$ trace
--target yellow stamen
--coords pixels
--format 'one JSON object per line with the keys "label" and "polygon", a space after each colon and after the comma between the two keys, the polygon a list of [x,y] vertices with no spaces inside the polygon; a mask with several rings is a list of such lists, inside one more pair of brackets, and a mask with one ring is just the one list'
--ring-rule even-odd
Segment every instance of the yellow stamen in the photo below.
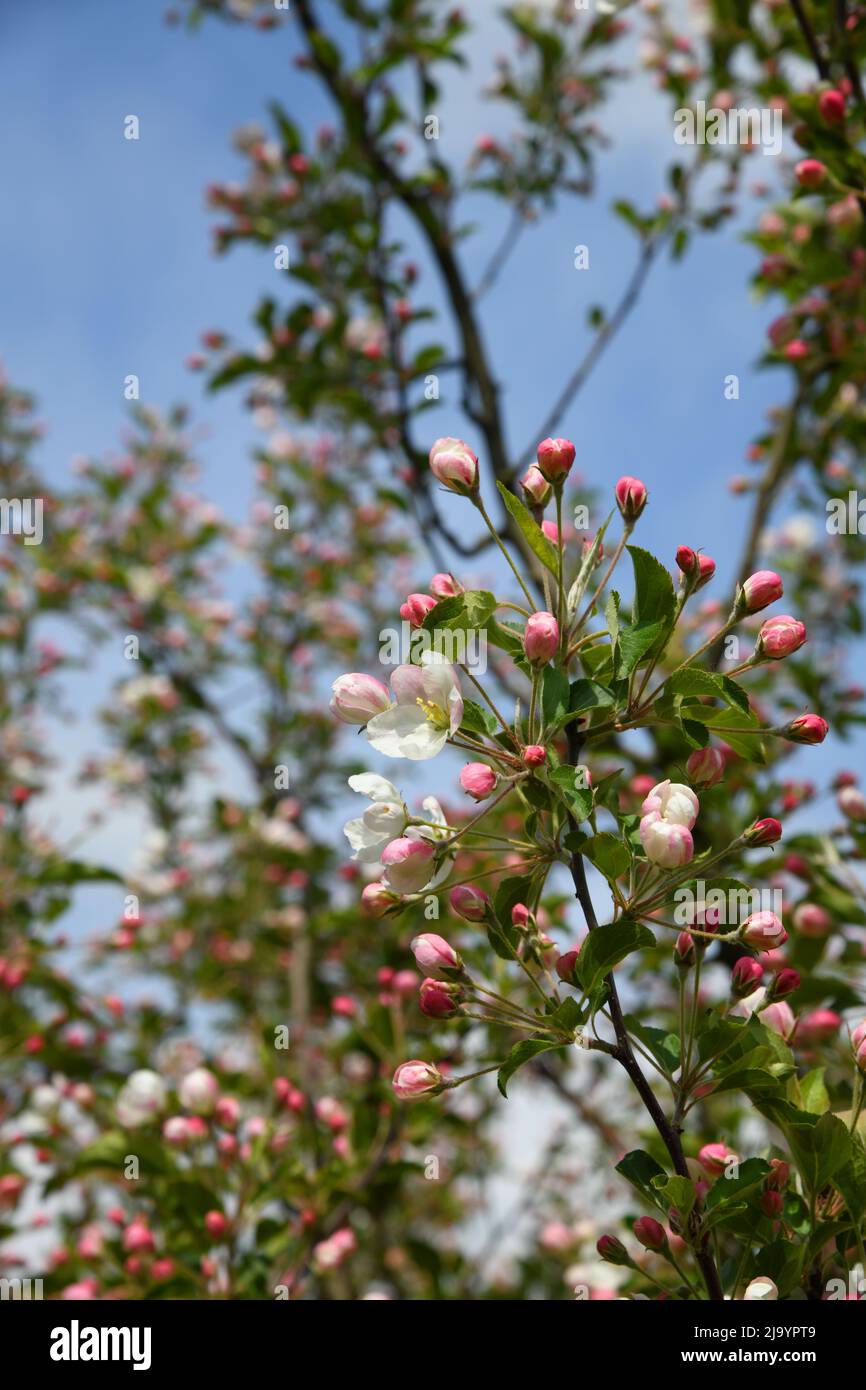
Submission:
{"label": "yellow stamen", "polygon": [[423,710],[428,721],[437,729],[447,729],[450,725],[450,721],[448,715],[442,708],[431,701],[417,697],[416,702]]}

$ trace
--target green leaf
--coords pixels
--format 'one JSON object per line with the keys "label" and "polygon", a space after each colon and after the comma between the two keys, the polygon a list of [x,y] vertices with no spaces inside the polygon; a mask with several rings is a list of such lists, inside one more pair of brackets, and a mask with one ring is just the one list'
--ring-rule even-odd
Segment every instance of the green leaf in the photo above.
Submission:
{"label": "green leaf", "polygon": [[576,973],[584,991],[588,992],[597,986],[622,960],[635,951],[655,944],[655,936],[646,926],[626,919],[593,929],[584,942],[577,960]]}
{"label": "green leaf", "polygon": [[480,705],[470,700],[466,699],[464,703],[461,727],[469,732],[479,734],[494,734],[498,726],[498,722],[492,714]]}
{"label": "green leaf", "polygon": [[664,1199],[666,1204],[675,1208],[682,1219],[683,1223],[687,1222],[696,1202],[696,1194],[693,1181],[679,1175],[665,1176],[653,1178],[652,1184]]}
{"label": "green leaf", "polygon": [[550,772],[549,779],[562,793],[568,807],[575,820],[580,821],[586,820],[591,815],[593,804],[593,793],[585,784],[582,773],[579,769],[569,766],[562,766]]}
{"label": "green leaf", "polygon": [[568,591],[567,600],[567,612],[569,619],[574,617],[588,586],[589,580],[595,568],[602,545],[604,536],[613,514],[611,512],[596,534],[591,544],[584,555],[576,578]]}
{"label": "green leaf", "polygon": [[573,715],[592,709],[610,707],[614,702],[614,694],[604,686],[594,681],[583,678],[579,678],[572,682],[570,687],[569,708],[569,713]]}
{"label": "green leaf", "polygon": [[542,711],[546,724],[558,724],[569,711],[570,686],[567,674],[559,668],[550,666],[544,669],[542,676]]}
{"label": "green leaf", "polygon": [[665,630],[666,624],[660,620],[652,622],[642,622],[621,629],[619,637],[619,655],[614,669],[618,678],[628,677]]}
{"label": "green leaf", "polygon": [[866,1207],[866,1150],[858,1134],[851,1138],[851,1152],[849,1160],[835,1173],[833,1181],[844,1199],[850,1216],[857,1221],[861,1220]]}
{"label": "green leaf", "polygon": [[657,622],[670,624],[675,610],[676,600],[672,579],[668,571],[650,552],[634,546],[627,547],[632,560],[634,573],[635,595],[633,610],[634,622],[639,624]]}
{"label": "green leaf", "polygon": [[666,1204],[663,1197],[654,1185],[654,1180],[658,1178],[663,1179],[667,1176],[664,1170],[649,1153],[641,1150],[632,1150],[616,1165],[616,1171],[621,1174],[654,1205],[666,1211]]}
{"label": "green leaf", "polygon": [[527,1039],[516,1044],[512,1049],[508,1057],[497,1073],[497,1084],[502,1095],[507,1098],[507,1084],[517,1070],[535,1057],[545,1052],[566,1046],[563,1042],[554,1040],[536,1039]]}
{"label": "green leaf", "polygon": [[680,1067],[680,1038],[678,1034],[644,1024],[631,1014],[625,1020],[628,1030],[636,1037],[668,1072],[673,1073]]}
{"label": "green leaf", "polygon": [[531,875],[510,876],[501,881],[494,895],[493,905],[494,913],[501,924],[510,926],[512,910],[516,904],[523,903],[530,907],[533,889],[533,879]]}
{"label": "green leaf", "polygon": [[729,1178],[721,1176],[712,1184],[706,1199],[706,1207],[709,1212],[721,1207],[727,1207],[741,1200],[744,1195],[759,1185],[770,1170],[770,1166],[765,1160],[758,1158],[751,1158],[739,1164],[736,1175]]}
{"label": "green leaf", "polygon": [[559,551],[548,539],[525,506],[501,481],[497,481],[497,488],[507,510],[520,529],[530,548],[543,565],[558,579],[559,575]]}
{"label": "green leaf", "polygon": [[820,1115],[829,1110],[830,1100],[824,1080],[826,1068],[822,1067],[809,1072],[800,1082],[800,1092],[802,1108],[812,1114]]}
{"label": "green leaf", "polygon": [[614,881],[628,871],[631,861],[628,849],[623,841],[611,832],[601,832],[584,843],[581,853],[610,881]]}

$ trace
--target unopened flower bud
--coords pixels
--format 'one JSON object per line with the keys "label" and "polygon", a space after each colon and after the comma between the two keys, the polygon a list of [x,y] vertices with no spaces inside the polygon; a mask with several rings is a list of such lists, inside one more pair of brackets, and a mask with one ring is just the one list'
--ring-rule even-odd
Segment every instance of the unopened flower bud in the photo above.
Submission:
{"label": "unopened flower bud", "polygon": [[478,461],[476,456],[464,441],[451,437],[445,437],[436,441],[430,450],[429,465],[435,477],[447,488],[462,495],[472,495],[478,490]]}
{"label": "unopened flower bud", "polygon": [[434,933],[424,933],[411,941],[411,949],[419,967],[432,975],[442,971],[456,971],[461,969],[462,965],[459,955],[444,938]]}
{"label": "unopened flower bud", "polygon": [[432,578],[429,585],[430,592],[439,600],[450,597],[458,597],[465,592],[464,586],[457,581],[451,573],[437,573]]}
{"label": "unopened flower bud", "polygon": [[832,930],[832,919],[830,915],[824,908],[817,904],[806,902],[800,902],[793,912],[793,922],[795,927],[804,937],[822,938]]}
{"label": "unopened flower bud", "polygon": [[788,934],[779,918],[771,911],[759,911],[749,915],[739,928],[739,937],[750,945],[766,950],[774,949],[785,943]]}
{"label": "unopened flower bud", "polygon": [[633,1231],[635,1237],[646,1249],[656,1252],[662,1251],[667,1243],[667,1237],[663,1226],[652,1217],[646,1216],[638,1219],[634,1224]]}
{"label": "unopened flower bud", "polygon": [[784,998],[798,989],[801,983],[801,977],[798,971],[789,967],[785,967],[772,978],[768,987],[767,996],[771,1000]]}
{"label": "unopened flower bud", "polygon": [[737,960],[732,970],[731,985],[732,992],[736,998],[746,998],[760,986],[763,976],[763,969],[759,962],[753,958],[745,956]]}
{"label": "unopened flower bud", "polygon": [[809,713],[798,717],[787,726],[784,733],[785,738],[796,743],[813,745],[822,743],[829,732],[829,725],[826,720],[814,713]]}
{"label": "unopened flower bud", "polygon": [[375,716],[390,708],[392,702],[390,693],[385,685],[373,677],[362,673],[351,673],[339,677],[332,685],[331,711],[345,723],[363,725]]}
{"label": "unopened flower bud", "polygon": [[464,791],[478,802],[488,798],[496,788],[499,779],[497,773],[487,764],[475,762],[465,765],[460,774],[460,784]]}
{"label": "unopened flower bud", "polygon": [[426,1016],[436,1018],[448,1017],[456,1013],[459,1007],[461,992],[459,985],[451,984],[436,979],[428,978],[422,982],[419,992],[419,1007]]}
{"label": "unopened flower bud", "polygon": [[774,818],[763,818],[754,823],[743,835],[743,842],[750,847],[757,847],[766,846],[777,842],[782,836],[782,824]]}
{"label": "unopened flower bud", "polygon": [[396,1069],[392,1082],[393,1090],[399,1099],[412,1101],[420,1099],[438,1092],[442,1085],[442,1077],[436,1065],[420,1060],[412,1060],[401,1063]]}
{"label": "unopened flower bud", "polygon": [[819,160],[808,158],[797,163],[794,171],[796,179],[800,186],[810,190],[816,189],[823,183],[827,173],[826,166]]}
{"label": "unopened flower bud", "polygon": [[537,466],[544,479],[553,484],[561,483],[570,471],[575,459],[575,446],[571,441],[563,438],[546,438],[537,447]]}
{"label": "unopened flower bud", "polygon": [[541,745],[528,745],[522,749],[522,758],[525,766],[532,768],[543,766],[547,759],[547,750]]}
{"label": "unopened flower bud", "polygon": [[627,522],[634,522],[640,517],[646,505],[648,498],[648,493],[645,485],[641,480],[627,475],[619,479],[615,488],[615,494],[617,505],[623,518]]}
{"label": "unopened flower bud", "polygon": [[610,1264],[626,1266],[633,1263],[624,1245],[616,1237],[606,1234],[599,1239],[596,1246],[597,1251],[601,1258]]}
{"label": "unopened flower bud", "polygon": [[691,782],[699,788],[709,788],[716,785],[722,778],[725,768],[725,757],[719,749],[708,747],[701,749],[697,749],[692,752],[687,760],[686,768]]}
{"label": "unopened flower bud", "polygon": [[408,622],[413,629],[421,628],[427,615],[437,604],[437,599],[427,594],[416,593],[409,595],[407,599],[400,607],[400,615],[403,620]]}
{"label": "unopened flower bud", "polygon": [[524,651],[529,662],[533,665],[539,666],[547,663],[556,655],[559,644],[559,627],[556,619],[551,613],[544,611],[533,614],[527,621],[523,639]]}
{"label": "unopened flower bud", "polygon": [[678,934],[674,948],[674,959],[677,966],[685,971],[694,966],[696,957],[695,939],[687,932],[683,931]]}
{"label": "unopened flower bud", "polygon": [[545,506],[551,495],[551,485],[537,465],[533,464],[528,469],[521,481],[521,485],[528,505],[539,507]]}
{"label": "unopened flower bud", "polygon": [[484,920],[490,911],[490,899],[487,893],[471,885],[456,885],[449,894],[450,909],[466,921],[475,922]]}
{"label": "unopened flower bud", "polygon": [[421,838],[400,837],[388,843],[380,856],[380,860],[384,867],[387,883],[396,893],[407,894],[418,892],[430,881],[433,871],[432,861],[435,853],[435,846],[431,841]]}
{"label": "unopened flower bud", "polygon": [[559,956],[555,963],[556,972],[560,979],[567,983],[573,982],[580,949],[578,946]]}
{"label": "unopened flower bud", "polygon": [[783,659],[799,649],[806,640],[806,630],[803,623],[789,615],[780,615],[764,622],[759,632],[756,648],[757,655],[770,660],[778,660]]}
{"label": "unopened flower bud", "polygon": [[361,895],[361,908],[364,915],[377,918],[383,916],[389,908],[400,902],[400,896],[389,888],[384,882],[379,881],[365,885]]}
{"label": "unopened flower bud", "polygon": [[745,580],[738,593],[736,607],[738,613],[757,613],[782,596],[783,592],[782,578],[774,571],[762,570],[751,575]]}

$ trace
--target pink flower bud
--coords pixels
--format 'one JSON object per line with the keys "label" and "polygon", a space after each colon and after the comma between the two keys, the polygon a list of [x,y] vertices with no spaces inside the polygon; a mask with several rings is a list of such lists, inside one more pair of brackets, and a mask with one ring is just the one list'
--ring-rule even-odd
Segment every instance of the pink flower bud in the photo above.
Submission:
{"label": "pink flower bud", "polygon": [[745,998],[752,994],[760,986],[763,976],[763,969],[757,960],[744,956],[737,960],[732,970],[731,985],[732,992],[736,998]]}
{"label": "pink flower bud", "polygon": [[437,480],[450,490],[463,495],[474,494],[478,488],[478,459],[465,442],[452,437],[437,439],[430,450],[429,461],[430,468]]}
{"label": "pink flower bud", "polygon": [[832,919],[829,913],[817,903],[801,902],[797,906],[793,914],[793,921],[796,928],[803,936],[808,937],[820,938],[825,936],[832,930]]}
{"label": "pink flower bud", "polygon": [[810,713],[798,717],[785,728],[784,738],[797,743],[813,745],[822,743],[829,732],[829,725],[826,720],[814,713]]}
{"label": "pink flower bud", "polygon": [[723,776],[725,767],[725,757],[719,749],[708,747],[703,749],[697,749],[692,752],[687,760],[686,768],[691,781],[700,788],[708,788],[717,784]]}
{"label": "pink flower bud", "polygon": [[782,837],[782,824],[774,818],[764,818],[755,822],[744,834],[743,839],[745,843],[751,847],[757,847],[769,845],[777,842]]}
{"label": "pink flower bud", "polygon": [[476,922],[484,920],[490,909],[490,899],[487,893],[471,885],[458,885],[453,888],[448,896],[451,909],[459,916],[467,921]]}
{"label": "pink flower bud", "polygon": [[855,1054],[855,1061],[859,1070],[866,1072],[866,1039],[859,1046]]}
{"label": "pink flower bud", "polygon": [[797,1038],[798,1044],[814,1045],[829,1041],[837,1034],[842,1024],[842,1020],[839,1014],[829,1009],[817,1009],[806,1015],[801,1016],[797,1030]]}
{"label": "pink flower bud", "polygon": [[379,860],[385,867],[385,878],[389,886],[399,894],[417,893],[430,881],[433,871],[432,861],[435,853],[435,845],[427,839],[402,837],[388,843],[382,853]]}
{"label": "pink flower bud", "polygon": [[596,1246],[597,1251],[600,1257],[607,1262],[616,1265],[630,1265],[632,1262],[624,1245],[614,1236],[606,1234],[599,1239]]}
{"label": "pink flower bud", "polygon": [[684,575],[688,578],[697,577],[698,571],[698,555],[692,548],[682,545],[677,548],[676,555],[676,564]]}
{"label": "pink flower bud", "polygon": [[837,796],[837,804],[844,815],[849,819],[856,821],[866,820],[866,799],[857,787],[845,786],[839,792]]}
{"label": "pink flower bud", "polygon": [[698,1153],[698,1161],[704,1169],[710,1176],[717,1177],[722,1175],[730,1161],[739,1161],[736,1153],[721,1142],[704,1145]]}
{"label": "pink flower bud", "polygon": [[781,615],[770,619],[763,623],[758,636],[756,651],[758,655],[771,660],[780,660],[790,655],[801,647],[806,640],[806,630],[803,623],[788,615]]}
{"label": "pink flower bud", "polygon": [[240,1120],[241,1110],[239,1102],[234,1097],[222,1096],[217,1102],[215,1110],[215,1121],[224,1128],[230,1130],[235,1130]]}
{"label": "pink flower bud", "polygon": [[764,1185],[767,1190],[783,1191],[790,1179],[790,1165],[784,1160],[773,1158],[770,1161],[770,1171],[764,1179]]}
{"label": "pink flower bud", "polygon": [[628,522],[634,522],[639,518],[645,507],[648,499],[648,492],[643,482],[637,478],[626,475],[617,482],[615,489],[615,494],[617,505],[624,520]]}
{"label": "pink flower bud", "polygon": [[798,971],[789,967],[785,967],[777,973],[771,981],[767,991],[767,997],[772,1000],[781,999],[797,990],[801,983],[801,977]]}
{"label": "pink flower bud", "polygon": [[716,567],[715,561],[708,556],[702,554],[698,556],[698,577],[697,582],[694,587],[696,591],[708,584],[714,575]]}
{"label": "pink flower bud", "polygon": [[215,1076],[205,1068],[196,1068],[181,1079],[178,1088],[178,1096],[183,1107],[200,1116],[207,1115],[212,1112],[219,1096],[219,1084]]}
{"label": "pink flower bud", "polygon": [[746,613],[757,613],[782,596],[783,586],[781,577],[774,572],[763,570],[755,573],[745,580],[740,591],[737,604],[738,611]]}
{"label": "pink flower bud", "polygon": [[823,120],[829,124],[837,124],[845,120],[846,108],[845,97],[842,92],[836,89],[829,89],[822,92],[818,99],[818,108]]}
{"label": "pink flower bud", "polygon": [[761,1011],[760,1020],[764,1025],[774,1031],[786,1041],[790,1041],[796,1026],[796,1021],[790,1006],[784,1001],[772,1003]]}
{"label": "pink flower bud", "polygon": [[527,621],[523,641],[525,655],[532,665],[544,665],[556,655],[559,643],[559,627],[556,619],[550,612],[535,612]]}
{"label": "pink flower bud", "polygon": [[130,1253],[152,1253],[155,1248],[154,1236],[142,1218],[135,1218],[126,1228],[123,1235],[123,1248]]}
{"label": "pink flower bud", "polygon": [[770,1190],[763,1193],[761,1197],[761,1206],[765,1215],[771,1219],[775,1219],[781,1216],[784,1206],[783,1198],[780,1193],[774,1190]]}
{"label": "pink flower bud", "polygon": [[429,585],[430,592],[438,599],[461,596],[465,591],[464,586],[457,581],[450,573],[437,573],[432,578]]}
{"label": "pink flower bud", "polygon": [[442,1084],[442,1077],[436,1065],[420,1060],[410,1060],[400,1064],[395,1071],[392,1083],[395,1094],[399,1099],[412,1101],[437,1092]]}
{"label": "pink flower bud", "polygon": [[477,801],[481,801],[490,796],[497,786],[499,779],[495,771],[489,766],[482,763],[475,762],[465,765],[460,774],[460,784],[464,791]]}
{"label": "pink flower bud", "polygon": [[392,703],[390,693],[384,684],[371,676],[360,673],[351,673],[339,677],[332,685],[331,711],[345,723],[363,725],[376,715],[388,709]]}
{"label": "pink flower bud", "polygon": [[572,442],[563,438],[546,438],[537,447],[537,464],[542,476],[550,483],[559,483],[568,475],[574,462],[576,450]]}
{"label": "pink flower bud", "polygon": [[646,1216],[638,1219],[635,1223],[633,1229],[634,1236],[646,1249],[656,1252],[662,1251],[668,1242],[664,1227],[652,1217]]}
{"label": "pink flower bud", "polygon": [[400,607],[400,615],[403,620],[409,622],[412,628],[416,629],[421,628],[427,615],[437,605],[437,600],[429,595],[416,593],[409,595],[406,601]]}
{"label": "pink flower bud", "polygon": [[389,908],[400,902],[399,895],[390,890],[383,881],[366,884],[361,895],[361,907],[364,915],[376,918],[382,917]]}
{"label": "pink flower bud", "polygon": [[512,908],[511,916],[512,924],[516,927],[520,929],[526,928],[531,916],[529,909],[525,904],[519,903]]}
{"label": "pink flower bud", "polygon": [[579,957],[580,947],[578,946],[557,957],[555,964],[556,972],[560,979],[568,983],[573,982],[575,969]]}
{"label": "pink flower bud", "polygon": [[739,928],[739,937],[754,947],[765,950],[774,949],[782,945],[787,939],[787,933],[780,919],[771,911],[759,911],[749,915]]}
{"label": "pink flower bud", "polygon": [[522,749],[522,758],[525,766],[532,768],[543,766],[547,759],[547,751],[542,745],[528,745]]}
{"label": "pink flower bud", "polygon": [[432,975],[442,971],[460,970],[461,966],[460,957],[443,937],[433,933],[426,933],[415,938],[411,943],[411,949],[419,967]]}
{"label": "pink flower bud", "polygon": [[419,994],[419,1005],[424,1015],[435,1018],[448,1017],[458,1011],[460,996],[459,986],[448,984],[439,980],[428,978],[421,983]]}
{"label": "pink flower bud", "polygon": [[174,1116],[165,1121],[162,1128],[162,1135],[165,1142],[177,1148],[185,1147],[190,1141],[192,1137],[186,1117],[181,1116]]}
{"label": "pink flower bud", "polygon": [[211,1210],[206,1213],[204,1220],[205,1227],[208,1234],[212,1240],[217,1241],[221,1240],[226,1234],[229,1228],[229,1223],[225,1215],[220,1210]]}
{"label": "pink flower bud", "polygon": [[826,166],[819,160],[808,158],[799,162],[795,168],[795,176],[800,186],[811,190],[820,186],[823,182],[827,173]]}
{"label": "pink flower bud", "polygon": [[856,1052],[866,1040],[866,1018],[862,1022],[855,1026],[851,1034],[852,1047]]}
{"label": "pink flower bud", "polygon": [[531,506],[543,507],[551,497],[551,486],[538,466],[534,464],[528,468],[521,482],[527,504]]}
{"label": "pink flower bud", "polygon": [[640,824],[640,837],[648,859],[663,868],[675,868],[690,862],[694,853],[694,844],[690,829],[684,825],[664,820],[655,813],[648,816],[644,816]]}
{"label": "pink flower bud", "polygon": [[687,932],[683,931],[678,934],[674,948],[674,959],[677,966],[687,970],[694,966],[696,955],[695,939]]}
{"label": "pink flower bud", "polygon": [[669,823],[683,825],[690,829],[694,826],[700,807],[699,800],[693,790],[684,784],[674,783],[668,779],[655,785],[644,800],[641,809],[644,818],[656,814]]}

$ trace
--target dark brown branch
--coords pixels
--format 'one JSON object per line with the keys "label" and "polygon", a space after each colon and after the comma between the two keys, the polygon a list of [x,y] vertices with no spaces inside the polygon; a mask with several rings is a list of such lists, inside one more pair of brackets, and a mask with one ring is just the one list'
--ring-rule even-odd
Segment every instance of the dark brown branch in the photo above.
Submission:
{"label": "dark brown branch", "polygon": [[821,49],[816,35],[802,5],[801,0],[791,0],[791,6],[796,18],[804,40],[822,80],[830,80],[830,66]]}

